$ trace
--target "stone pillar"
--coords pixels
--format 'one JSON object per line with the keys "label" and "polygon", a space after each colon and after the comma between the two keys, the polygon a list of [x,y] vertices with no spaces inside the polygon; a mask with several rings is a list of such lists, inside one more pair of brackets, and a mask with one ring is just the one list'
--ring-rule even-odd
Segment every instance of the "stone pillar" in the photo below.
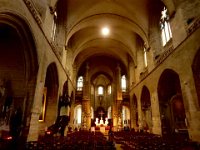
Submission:
{"label": "stone pillar", "polygon": [[121,115],[122,107],[121,105],[122,101],[122,97],[121,82],[121,69],[118,63],[116,71],[116,89],[115,87],[116,91],[116,101],[114,102],[113,109],[113,126],[115,131],[121,127],[122,123],[121,121],[122,121]]}
{"label": "stone pillar", "polygon": [[83,99],[82,102],[82,113],[83,111],[82,116],[82,126],[84,130],[89,130],[91,126],[91,113],[90,104],[90,100],[88,99]]}
{"label": "stone pillar", "polygon": [[117,131],[117,125],[118,117],[118,113],[115,99],[112,106],[112,111],[113,125],[113,131]]}
{"label": "stone pillar", "polygon": [[36,141],[38,140],[39,130],[39,117],[42,104],[42,99],[43,91],[44,83],[42,82],[40,83],[38,84],[40,85],[36,85],[36,89],[33,107],[32,110],[31,118],[30,123],[29,132],[28,136],[27,141]]}
{"label": "stone pillar", "polygon": [[133,128],[137,127],[136,126],[136,114],[135,116],[136,112],[136,106],[134,104],[134,100],[132,96],[130,98],[130,119],[131,123],[130,127]]}
{"label": "stone pillar", "polygon": [[32,111],[30,123],[29,132],[28,136],[27,141],[36,141],[38,140],[39,128],[39,117],[42,104],[43,93],[44,89],[45,77],[46,73],[45,64],[44,62],[45,58],[42,58],[40,63],[38,72],[37,77],[37,82],[34,97],[32,109]]}
{"label": "stone pillar", "polygon": [[152,133],[156,134],[160,134],[160,136],[162,132],[161,129],[161,121],[160,117],[159,104],[158,96],[156,91],[151,94],[152,95],[151,97],[151,101],[152,117]]}
{"label": "stone pillar", "polygon": [[86,70],[84,83],[83,92],[82,107],[82,125],[83,129],[89,130],[91,126],[91,112],[90,97],[89,99],[90,95],[90,89],[89,74],[89,67],[87,63],[86,68]]}
{"label": "stone pillar", "polygon": [[186,125],[187,125],[190,137],[193,141],[200,141],[200,112],[197,108],[191,91],[190,86],[188,82],[185,82],[184,85],[184,90],[186,98],[186,100],[188,104],[188,111],[186,111]]}
{"label": "stone pillar", "polygon": [[[130,110],[131,110],[131,128],[137,129],[135,128],[137,128],[136,121],[136,116],[137,110],[135,109],[137,109],[135,105],[130,105],[133,106]],[[132,110],[132,108],[133,108],[133,109]]]}

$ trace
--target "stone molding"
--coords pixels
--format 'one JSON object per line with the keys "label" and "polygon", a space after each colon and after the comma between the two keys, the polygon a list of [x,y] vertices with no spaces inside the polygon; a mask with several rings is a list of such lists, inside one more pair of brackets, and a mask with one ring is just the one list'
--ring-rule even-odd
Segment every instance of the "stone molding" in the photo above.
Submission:
{"label": "stone molding", "polygon": [[[40,15],[35,7],[33,2],[31,1],[33,0],[24,0],[24,4],[25,3],[27,7],[30,11],[33,17],[39,26],[42,31],[44,36],[48,42],[50,46],[55,54],[59,61],[61,61],[61,54],[58,49],[58,47],[55,42],[48,39],[48,38],[43,31],[42,27],[42,23],[43,23]],[[68,72],[67,75],[69,76]]]}
{"label": "stone molding", "polygon": [[148,73],[148,68],[145,68],[144,71],[143,70],[140,74],[140,80],[142,80],[147,76],[149,72]]}
{"label": "stone molding", "polygon": [[194,31],[200,27],[200,17],[197,18],[188,26],[187,31],[188,36],[189,35],[193,33]]}
{"label": "stone molding", "polygon": [[40,16],[35,7],[31,0],[24,0],[25,3],[28,8],[36,21],[39,26],[43,25],[42,24],[42,21]]}
{"label": "stone molding", "polygon": [[162,53],[156,62],[155,65],[157,66],[163,62],[174,50],[173,45],[171,45],[168,49],[163,52],[163,55]]}

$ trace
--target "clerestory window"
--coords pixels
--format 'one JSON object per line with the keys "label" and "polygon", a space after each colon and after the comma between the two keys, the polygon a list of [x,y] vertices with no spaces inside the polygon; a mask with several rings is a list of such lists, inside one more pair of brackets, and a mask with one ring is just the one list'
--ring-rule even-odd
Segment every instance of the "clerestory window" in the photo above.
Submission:
{"label": "clerestory window", "polygon": [[145,68],[148,66],[147,61],[147,51],[145,47],[144,48],[144,64]]}
{"label": "clerestory window", "polygon": [[51,34],[52,41],[56,40],[55,39],[56,30],[57,24],[57,13],[55,10],[53,17],[52,31]]}
{"label": "clerestory window", "polygon": [[126,76],[124,74],[121,79],[121,84],[122,92],[126,92]]}
{"label": "clerestory window", "polygon": [[172,37],[172,36],[169,20],[169,16],[166,8],[165,6],[161,12],[161,16],[160,23],[161,31],[162,43],[164,47],[167,43]]}
{"label": "clerestory window", "polygon": [[107,91],[108,93],[108,95],[110,95],[112,91],[111,86],[112,85],[108,85]]}
{"label": "clerestory window", "polygon": [[104,91],[104,90],[103,86],[99,86],[98,89],[98,95],[103,95]]}
{"label": "clerestory window", "polygon": [[77,81],[77,91],[82,91],[83,89],[83,76],[80,76]]}

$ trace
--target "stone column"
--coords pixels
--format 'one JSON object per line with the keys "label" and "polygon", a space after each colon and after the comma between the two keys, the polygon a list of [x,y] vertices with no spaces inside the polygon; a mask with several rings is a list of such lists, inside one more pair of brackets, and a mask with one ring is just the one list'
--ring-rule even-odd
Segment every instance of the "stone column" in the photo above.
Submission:
{"label": "stone column", "polygon": [[91,112],[90,97],[90,89],[89,74],[89,67],[87,63],[86,68],[86,70],[84,82],[83,92],[82,107],[82,125],[83,129],[89,130],[91,126]]}
{"label": "stone column", "polygon": [[90,104],[90,100],[88,99],[83,99],[82,102],[82,113],[83,111],[82,116],[82,126],[84,130],[89,130],[91,126],[91,115]]}
{"label": "stone column", "polygon": [[151,97],[151,101],[152,115],[152,133],[156,134],[160,134],[161,136],[161,121],[160,117],[159,104],[158,96],[156,91],[151,94],[152,95]]}
{"label": "stone column", "polygon": [[190,139],[194,140],[195,141],[200,141],[200,112],[197,108],[195,102],[190,88],[190,84],[187,82],[185,82],[184,85],[184,89],[186,100],[188,104],[188,112],[186,109],[186,125],[187,125],[190,137]]}
{"label": "stone column", "polygon": [[39,128],[39,117],[42,104],[43,92],[44,91],[45,77],[46,73],[45,58],[42,57],[41,60],[39,67],[39,68],[37,76],[37,82],[33,101],[32,112],[30,122],[29,132],[28,136],[27,141],[36,141],[38,140]]}
{"label": "stone column", "polygon": [[134,100],[132,96],[130,98],[130,116],[131,126],[129,127],[134,128],[136,127],[136,114],[135,116],[136,110],[135,111],[136,107],[134,104]]}
{"label": "stone column", "polygon": [[112,106],[112,112],[113,126],[113,131],[117,131],[117,124],[118,118],[118,114],[116,106],[116,102],[114,99],[114,102]]}
{"label": "stone column", "polygon": [[121,121],[122,121],[121,115],[122,107],[121,105],[122,101],[122,97],[121,82],[121,69],[118,63],[116,71],[116,89],[115,87],[116,91],[116,101],[114,102],[113,111],[113,126],[115,131],[116,129],[121,127],[122,123]]}
{"label": "stone column", "polygon": [[137,110],[135,109],[137,109],[135,105],[131,105],[129,106],[134,106],[130,109],[131,113],[131,128],[137,129],[135,128],[137,128],[136,121],[136,116]]}

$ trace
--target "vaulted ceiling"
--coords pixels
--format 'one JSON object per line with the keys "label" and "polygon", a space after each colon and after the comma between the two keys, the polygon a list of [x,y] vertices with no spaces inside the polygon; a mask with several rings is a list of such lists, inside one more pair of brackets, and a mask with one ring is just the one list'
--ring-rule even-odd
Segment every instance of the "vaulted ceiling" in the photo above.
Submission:
{"label": "vaulted ceiling", "polygon": [[[67,0],[67,21],[66,30],[67,28],[66,45],[69,47],[73,54],[72,59],[74,63],[79,68],[86,62],[90,60],[90,64],[99,64],[99,60],[110,60],[107,64],[112,66],[112,61],[114,60],[119,63],[126,68],[130,62],[136,64],[137,52],[136,54],[138,41],[141,41],[147,45],[148,45],[149,19],[149,0],[87,0]],[[107,27],[110,29],[110,33],[108,36],[104,36],[101,34],[101,30],[103,27]],[[91,59],[94,57],[100,59]],[[156,0],[152,0],[155,2]]]}

